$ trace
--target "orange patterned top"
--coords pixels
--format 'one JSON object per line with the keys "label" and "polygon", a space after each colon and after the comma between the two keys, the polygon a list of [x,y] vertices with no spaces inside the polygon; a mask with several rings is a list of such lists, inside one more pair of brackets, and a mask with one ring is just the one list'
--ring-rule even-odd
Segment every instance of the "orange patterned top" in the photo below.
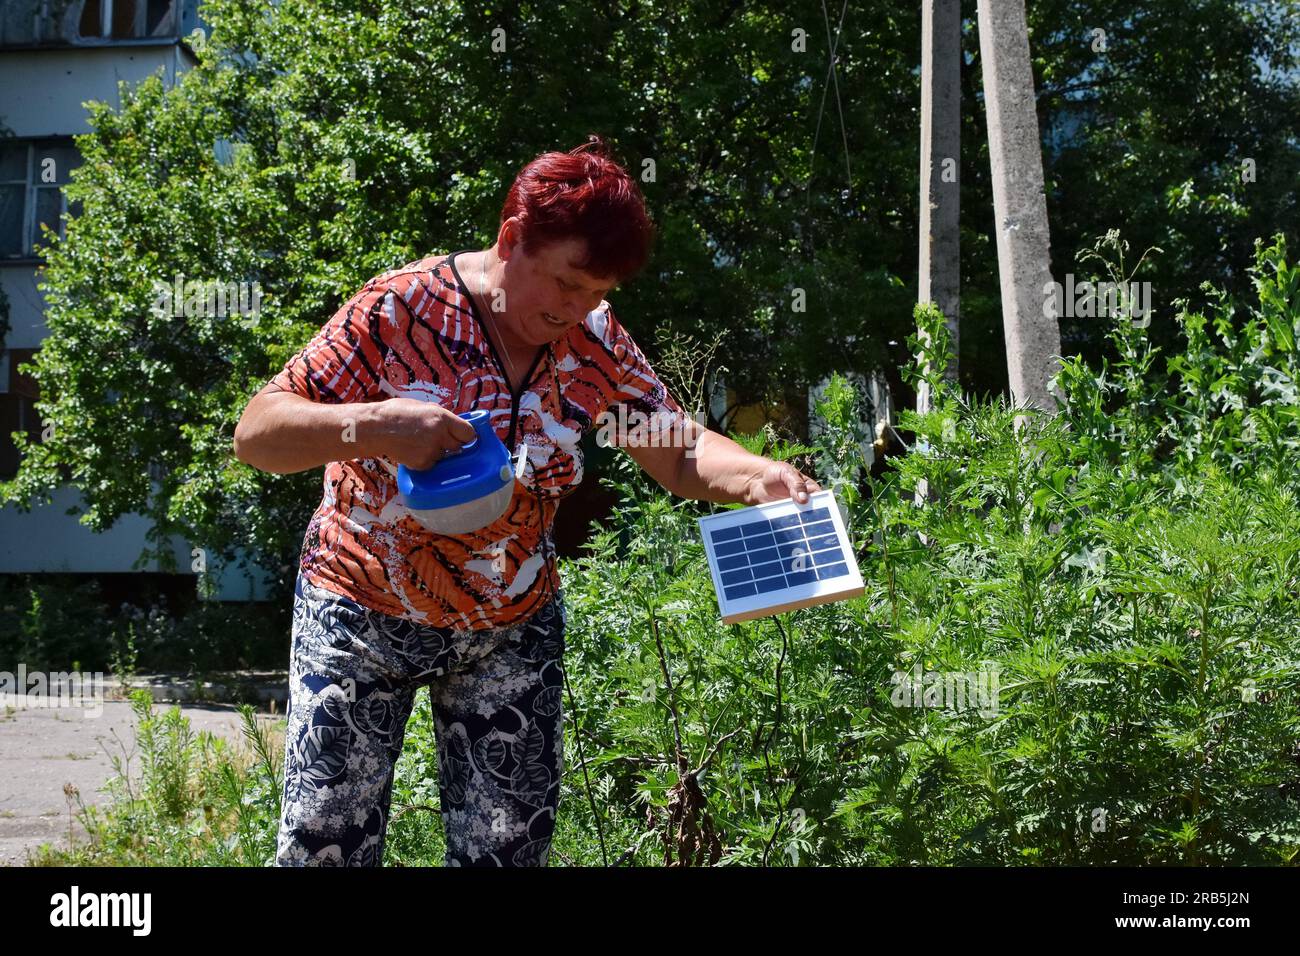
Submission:
{"label": "orange patterned top", "polygon": [[[516,400],[510,391],[501,362],[453,261],[460,252],[429,257],[371,279],[272,380],[272,385],[322,403],[355,403],[401,397],[435,402],[458,413],[487,408],[497,434],[513,454],[527,442],[527,465],[505,514],[490,526],[461,536],[429,532],[403,505],[396,489],[396,464],[384,456],[332,462],[325,469],[323,498],[307,529],[299,564],[307,580],[377,611],[436,627],[475,630],[505,627],[530,617],[560,588],[551,526],[561,500],[576,489],[583,476],[582,436],[600,424],[606,411],[638,422],[637,411],[648,418],[644,435],[683,423],[682,411],[605,301],[543,352],[526,375],[526,385]],[[626,446],[626,435],[615,432],[611,445]]]}

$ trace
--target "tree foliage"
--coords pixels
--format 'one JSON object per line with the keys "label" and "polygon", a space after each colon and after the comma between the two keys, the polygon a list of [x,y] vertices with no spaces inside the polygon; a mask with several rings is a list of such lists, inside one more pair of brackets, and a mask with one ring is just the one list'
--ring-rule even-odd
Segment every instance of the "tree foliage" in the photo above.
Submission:
{"label": "tree foliage", "polygon": [[[43,393],[37,409],[54,433],[39,446],[18,437],[24,456],[17,479],[0,487],[0,499],[30,504],[66,478],[82,490],[88,525],[103,529],[131,510],[152,518],[160,547],[174,533],[216,557],[238,547],[287,573],[318,491],[316,474],[257,474],[231,457],[233,427],[246,401],[369,276],[431,253],[491,242],[503,193],[520,165],[544,150],[570,148],[594,130],[607,134],[642,183],[661,232],[652,266],[618,295],[619,315],[648,346],[661,330],[708,340],[725,333],[730,383],[748,399],[804,401],[807,387],[832,370],[897,365],[911,321],[916,255],[919,12],[911,5],[850,3],[841,12],[811,3],[689,3],[426,5],[406,0],[290,0],[277,4],[213,0],[203,7],[212,34],[191,40],[199,63],[167,90],[159,77],[120,92],[120,108],[95,104],[68,196],[83,205],[61,242],[51,237],[43,278],[50,334],[31,368]],[[1030,6],[1055,251],[1063,260],[1116,223],[1137,242],[1167,249],[1159,299],[1209,279],[1233,291],[1250,259],[1245,236],[1294,228],[1297,106],[1295,4],[1210,0],[1180,6],[1139,0],[1055,0]],[[973,28],[963,74],[963,338],[967,386],[997,388],[1003,369],[987,165]],[[157,285],[176,278],[259,283],[264,293],[257,321],[152,313]],[[1239,157],[1257,159],[1257,182],[1233,180]],[[1093,26],[1110,31],[1106,54],[1091,50]]]}

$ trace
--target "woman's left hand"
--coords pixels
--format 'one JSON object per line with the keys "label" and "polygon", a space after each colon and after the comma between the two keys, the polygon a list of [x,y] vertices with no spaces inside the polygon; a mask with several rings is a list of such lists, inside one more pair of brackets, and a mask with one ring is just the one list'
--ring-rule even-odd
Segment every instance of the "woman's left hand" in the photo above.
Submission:
{"label": "woman's left hand", "polygon": [[791,498],[800,503],[806,503],[810,494],[823,489],[814,479],[805,476],[789,463],[772,461],[751,480],[746,497],[745,505],[754,505]]}

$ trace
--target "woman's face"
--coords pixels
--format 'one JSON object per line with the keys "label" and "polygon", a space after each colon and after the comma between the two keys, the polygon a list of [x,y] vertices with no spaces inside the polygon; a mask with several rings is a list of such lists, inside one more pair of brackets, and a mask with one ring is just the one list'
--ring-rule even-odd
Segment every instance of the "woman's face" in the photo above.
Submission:
{"label": "woman's face", "polygon": [[585,240],[568,239],[539,247],[530,256],[516,243],[507,250],[504,243],[498,242],[499,253],[505,261],[502,286],[506,297],[505,318],[513,336],[528,346],[538,347],[560,339],[597,307],[617,283],[613,277],[594,277],[574,267],[572,263],[581,261],[585,251]]}

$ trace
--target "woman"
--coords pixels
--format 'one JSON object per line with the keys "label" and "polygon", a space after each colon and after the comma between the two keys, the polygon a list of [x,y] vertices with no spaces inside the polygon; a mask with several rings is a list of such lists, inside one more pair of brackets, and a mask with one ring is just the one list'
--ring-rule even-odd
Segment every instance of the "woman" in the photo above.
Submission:
{"label": "woman", "polygon": [[[595,135],[575,150],[542,154],[519,173],[507,195],[495,246],[429,257],[370,280],[246,407],[233,439],[237,458],[267,472],[288,473],[325,465],[323,498],[306,532],[296,589],[283,807],[276,862],[281,865],[379,865],[382,860],[394,770],[417,688],[429,685],[434,712],[441,806],[449,865],[546,865],[553,831],[562,765],[561,668],[566,620],[552,538],[554,512],[582,479],[581,437],[611,419],[642,422],[639,436],[616,432],[613,438],[662,486],[681,497],[752,504],[792,497],[801,502],[821,487],[790,466],[756,456],[684,416],[604,297],[645,264],[654,232],[637,185]],[[513,499],[501,519],[474,533],[441,536],[424,528],[395,493],[397,464],[422,470],[475,436],[460,412],[489,409],[495,430],[518,461]]]}

